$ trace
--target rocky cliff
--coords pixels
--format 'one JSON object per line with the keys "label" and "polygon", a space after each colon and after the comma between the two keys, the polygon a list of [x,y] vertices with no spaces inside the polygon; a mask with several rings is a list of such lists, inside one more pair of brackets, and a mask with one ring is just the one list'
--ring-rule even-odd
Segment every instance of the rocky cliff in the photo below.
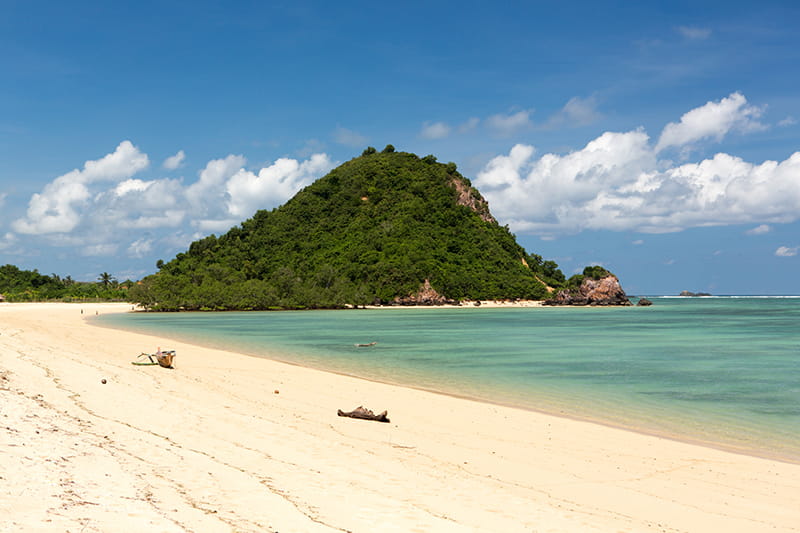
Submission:
{"label": "rocky cliff", "polygon": [[565,289],[558,292],[554,298],[545,300],[545,305],[607,306],[611,305],[622,306],[630,306],[631,303],[621,286],[616,276],[610,274],[599,279],[585,277],[577,289]]}

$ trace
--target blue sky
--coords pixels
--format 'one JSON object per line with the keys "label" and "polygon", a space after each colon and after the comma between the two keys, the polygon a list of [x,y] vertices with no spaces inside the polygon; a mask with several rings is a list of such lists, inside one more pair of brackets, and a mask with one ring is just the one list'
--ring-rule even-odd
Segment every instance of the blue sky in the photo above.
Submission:
{"label": "blue sky", "polygon": [[722,294],[800,294],[800,31],[800,8],[793,2],[534,2],[426,2],[385,5],[363,2],[78,2],[0,2],[0,262],[90,281],[103,271],[134,280],[154,272],[157,259],[169,260],[196,238],[225,231],[259,209],[279,206],[298,190],[370,145],[381,148],[389,142],[399,149],[453,162],[485,194],[496,217],[512,229],[525,249],[557,261],[568,276],[595,262],[615,271],[630,294],[672,294],[684,289]]}

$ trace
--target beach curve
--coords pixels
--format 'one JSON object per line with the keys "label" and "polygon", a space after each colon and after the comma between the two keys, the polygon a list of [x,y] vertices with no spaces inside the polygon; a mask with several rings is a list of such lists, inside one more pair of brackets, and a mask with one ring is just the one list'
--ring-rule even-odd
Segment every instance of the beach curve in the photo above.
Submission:
{"label": "beach curve", "polygon": [[[2,527],[9,530],[180,531],[799,531],[800,466],[727,452],[558,417],[368,381],[184,343],[94,326],[83,319],[94,314],[129,310],[129,304],[1,304],[0,313],[0,393],[3,397],[1,498]],[[159,346],[178,350],[174,370],[130,365],[141,351],[154,351]],[[335,411],[363,405],[377,412],[389,409],[390,424],[338,418]]]}

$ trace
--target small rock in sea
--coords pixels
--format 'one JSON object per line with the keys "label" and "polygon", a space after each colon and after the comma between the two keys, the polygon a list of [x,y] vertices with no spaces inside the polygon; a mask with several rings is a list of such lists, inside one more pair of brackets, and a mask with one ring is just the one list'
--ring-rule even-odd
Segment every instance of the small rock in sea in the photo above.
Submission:
{"label": "small rock in sea", "polygon": [[101,383],[104,384],[108,383],[107,382],[107,381],[104,377],[102,380],[101,378]]}
{"label": "small rock in sea", "polygon": [[653,304],[652,303],[649,299],[645,298],[642,298],[638,301],[637,306],[650,306]]}

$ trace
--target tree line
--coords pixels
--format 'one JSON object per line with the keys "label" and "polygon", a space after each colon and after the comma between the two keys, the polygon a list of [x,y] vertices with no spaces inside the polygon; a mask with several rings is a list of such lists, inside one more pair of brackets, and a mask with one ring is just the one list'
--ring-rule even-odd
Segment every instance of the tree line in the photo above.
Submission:
{"label": "tree line", "polygon": [[29,302],[54,300],[63,301],[90,301],[94,300],[113,301],[127,301],[129,288],[135,283],[129,279],[121,283],[112,275],[107,272],[99,274],[96,282],[76,281],[70,276],[62,277],[57,274],[46,275],[39,273],[37,269],[31,270],[23,270],[11,264],[0,266],[0,294],[6,302]]}

